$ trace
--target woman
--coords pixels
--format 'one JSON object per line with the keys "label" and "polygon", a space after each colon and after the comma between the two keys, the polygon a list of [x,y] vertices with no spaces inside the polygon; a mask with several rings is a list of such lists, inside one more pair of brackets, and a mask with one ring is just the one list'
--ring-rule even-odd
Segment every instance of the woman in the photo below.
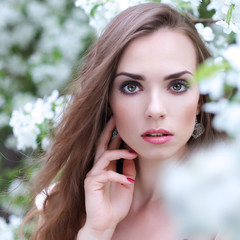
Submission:
{"label": "woman", "polygon": [[[217,135],[211,127],[211,116],[201,111],[201,106],[208,98],[199,94],[198,87],[194,84],[192,77],[198,65],[209,57],[209,53],[191,23],[184,17],[166,5],[158,3],[146,3],[128,9],[117,16],[110,24],[89,52],[80,76],[74,87],[73,100],[56,132],[56,137],[50,153],[45,158],[45,165],[37,175],[34,187],[37,195],[54,182],[58,182],[47,195],[43,206],[38,212],[41,217],[39,227],[33,239],[49,240],[54,239],[63,240],[102,239],[180,239],[158,195],[157,177],[161,174],[162,163],[185,156],[193,146],[213,141]],[[182,240],[188,236],[181,236]]]}

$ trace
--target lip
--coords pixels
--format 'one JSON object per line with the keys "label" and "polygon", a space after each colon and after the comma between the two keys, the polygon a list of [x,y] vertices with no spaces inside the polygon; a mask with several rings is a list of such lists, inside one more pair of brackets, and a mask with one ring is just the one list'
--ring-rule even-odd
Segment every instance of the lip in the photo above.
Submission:
{"label": "lip", "polygon": [[[172,139],[173,135],[172,133],[164,129],[149,129],[140,136],[143,138],[144,142],[145,141],[152,144],[164,144],[168,142]],[[150,134],[164,134],[164,136],[147,136]]]}

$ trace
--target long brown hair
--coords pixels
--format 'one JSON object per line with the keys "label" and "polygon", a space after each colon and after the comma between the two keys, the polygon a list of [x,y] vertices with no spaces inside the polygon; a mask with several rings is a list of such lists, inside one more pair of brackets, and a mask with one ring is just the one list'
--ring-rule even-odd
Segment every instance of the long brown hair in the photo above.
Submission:
{"label": "long brown hair", "polygon": [[[204,62],[210,55],[195,29],[188,19],[166,5],[152,2],[138,5],[130,8],[124,11],[114,18],[104,32],[92,47],[87,55],[86,60],[79,77],[74,84],[73,99],[71,104],[65,113],[62,121],[56,129],[56,136],[50,152],[43,159],[44,165],[35,178],[33,187],[35,196],[48,187],[54,182],[58,182],[53,191],[46,198],[41,214],[44,220],[44,224],[39,227],[32,239],[49,240],[73,240],[85,221],[84,180],[93,163],[95,152],[95,144],[106,123],[111,112],[108,101],[109,93],[114,75],[121,55],[128,44],[138,37],[149,34],[161,28],[173,29],[183,33],[191,40],[194,45],[196,50],[198,63]],[[205,133],[197,140],[200,142],[212,139],[214,135],[214,131],[211,126],[211,115],[202,112],[200,118],[206,129]],[[202,105],[206,100],[206,96],[200,96],[200,101]],[[35,214],[32,211],[26,217],[27,220]],[[188,144],[194,144],[194,140],[190,139]]]}

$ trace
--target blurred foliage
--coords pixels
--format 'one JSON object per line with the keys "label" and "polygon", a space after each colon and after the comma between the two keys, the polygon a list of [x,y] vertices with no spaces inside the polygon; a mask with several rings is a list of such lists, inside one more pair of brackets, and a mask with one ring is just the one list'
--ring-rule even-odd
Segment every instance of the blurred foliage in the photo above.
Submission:
{"label": "blurred foliage", "polygon": [[[28,102],[34,101],[36,98],[48,95],[56,88],[62,93],[68,82],[77,74],[80,61],[86,50],[96,38],[95,30],[89,26],[89,21],[88,17],[81,8],[76,8],[73,0],[2,0],[0,3],[0,29],[1,33],[0,38],[0,134],[1,138],[0,145],[0,216],[9,221],[9,217],[13,214],[17,216],[21,217],[25,214],[30,202],[27,193],[28,186],[27,183],[38,167],[34,159],[39,153],[29,149],[24,153],[16,150],[16,143],[12,135],[12,128],[8,125],[13,109],[18,109]],[[0,228],[0,232],[5,231]]]}
{"label": "blurred foliage", "polygon": [[[29,188],[28,182],[38,168],[38,164],[34,160],[43,150],[34,151],[29,148],[23,152],[16,150],[17,143],[12,134],[12,129],[9,125],[9,120],[14,109],[19,109],[27,103],[36,101],[37,98],[47,96],[56,88],[62,94],[69,81],[77,75],[82,56],[106,24],[117,12],[121,11],[120,6],[123,2],[106,0],[107,1],[76,1],[80,3],[79,8],[75,7],[74,0],[1,0],[0,4],[0,105],[0,134],[1,138],[0,145],[0,221],[2,216],[11,224],[11,215],[22,217],[25,213],[31,201],[27,192]],[[194,23],[201,23],[205,27],[212,27],[203,33],[203,37],[214,33],[214,39],[211,43],[207,42],[213,55],[226,46],[236,42],[235,33],[224,35],[221,28],[213,24],[216,12],[215,8],[207,9],[213,0],[192,1],[166,0],[155,0],[155,2],[174,3],[176,7],[189,16]],[[217,65],[209,61],[201,67],[196,76],[198,81],[209,76],[209,73],[213,75],[220,70],[229,70],[229,65],[224,61]],[[37,139],[38,144],[48,133],[43,121],[40,134]],[[31,222],[26,228],[26,239],[28,239],[35,223]],[[233,6],[228,12],[226,20],[230,23],[233,12]],[[15,239],[19,239],[19,232],[14,227]],[[138,1],[128,1],[129,5],[133,5]],[[138,2],[148,2],[147,0],[143,0]],[[200,3],[199,8],[196,2]]]}

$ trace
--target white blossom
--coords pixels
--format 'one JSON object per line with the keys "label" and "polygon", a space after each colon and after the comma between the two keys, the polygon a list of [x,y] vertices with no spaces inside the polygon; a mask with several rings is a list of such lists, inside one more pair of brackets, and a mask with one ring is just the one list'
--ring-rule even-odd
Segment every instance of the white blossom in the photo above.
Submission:
{"label": "white blossom", "polygon": [[11,34],[11,38],[12,44],[15,44],[19,46],[23,49],[26,49],[29,45],[29,44],[35,36],[36,32],[35,33],[36,29],[35,28],[32,24],[28,23],[24,23],[23,21],[23,23],[16,25],[13,32]]}
{"label": "white blossom", "polygon": [[231,45],[226,49],[224,51],[222,55],[227,59],[230,64],[234,67],[234,69],[240,73],[240,63],[239,59],[240,53],[240,42],[239,44]]}
{"label": "white blossom", "polygon": [[14,110],[12,116],[10,120],[10,124],[13,128],[13,132],[17,139],[17,149],[25,151],[28,148],[37,149],[37,137],[39,133],[40,135],[40,130],[32,120],[30,116],[29,115],[25,115],[23,111],[20,111]]}
{"label": "white blossom", "polygon": [[[16,110],[13,111],[12,116],[10,120],[10,124],[13,128],[13,133],[17,140],[17,148],[24,151],[29,148],[36,149],[38,148],[38,143],[37,141],[42,131],[41,126],[43,124],[47,121],[52,122],[54,128],[58,124],[62,116],[62,111],[63,113],[64,108],[68,103],[68,96],[64,97],[63,96],[59,96],[59,92],[55,89],[49,97],[41,98],[36,99],[35,101],[26,103],[22,109]],[[41,141],[41,147],[46,150],[49,144],[51,136],[45,134]]]}
{"label": "white blossom", "polygon": [[[187,161],[183,163],[169,163],[164,172],[162,179],[163,183],[159,186],[163,187],[161,191],[164,194],[166,202],[172,214],[175,218],[177,222],[181,232],[185,233],[185,237],[193,238],[200,235],[211,236],[215,235],[220,229],[229,233],[234,233],[232,228],[235,224],[239,224],[240,181],[240,176],[239,174],[240,166],[238,157],[239,153],[234,143],[219,143],[208,148],[201,149],[193,153]],[[231,223],[229,219],[233,220]]]}
{"label": "white blossom", "polygon": [[[210,10],[214,9],[215,11],[215,15],[214,13],[213,19],[218,21],[217,24],[223,27],[224,32],[228,34],[232,32],[239,33],[240,31],[240,2],[237,0],[238,1],[232,0],[211,0],[210,4],[208,5],[207,9]],[[230,19],[226,19],[230,8],[233,6],[232,15]]]}
{"label": "white blossom", "polygon": [[12,230],[14,230],[11,227],[11,225],[7,224],[5,220],[6,219],[4,219],[0,217],[0,238],[6,240],[13,240],[14,238],[14,234]]}
{"label": "white blossom", "polygon": [[[98,1],[100,0],[77,0],[76,2],[75,0],[75,5],[84,9],[84,10],[90,17],[90,25],[94,27],[97,31],[98,35],[100,35],[101,34],[103,30],[113,17],[114,17],[119,13],[127,8],[141,3],[148,2],[147,0],[127,0],[123,1],[117,0],[104,0],[100,2]],[[90,16],[90,15],[91,10],[96,6],[98,6],[95,12],[94,16]]]}
{"label": "white blossom", "polygon": [[21,56],[17,55],[13,55],[11,56],[10,56],[6,62],[7,64],[7,69],[14,75],[24,75],[26,73],[27,69],[27,67],[25,63],[24,62],[24,61]]}
{"label": "white blossom", "polygon": [[240,140],[240,106],[238,102],[231,102],[225,99],[221,99],[217,102],[211,102],[204,105],[204,111],[214,113],[215,115],[214,119],[213,120],[213,125],[216,129],[220,131],[224,131],[233,137]]}
{"label": "white blossom", "polygon": [[22,221],[23,220],[19,217],[12,215],[9,217],[9,221],[8,225],[4,218],[3,220],[3,218],[0,217],[0,239],[5,240],[14,240],[14,231],[18,228],[19,228]]}
{"label": "white blossom", "polygon": [[8,1],[4,1],[0,2],[0,27],[4,27],[8,24],[15,24],[22,20],[23,16],[21,11],[19,11],[15,8],[11,7],[13,5]]}
{"label": "white blossom", "polygon": [[41,142],[42,149],[46,151],[48,150],[51,143],[51,139],[48,137],[44,137]]}
{"label": "white blossom", "polygon": [[9,186],[8,190],[11,196],[11,197],[15,198],[19,196],[25,196],[27,194],[27,190],[25,185],[21,179],[17,178],[14,180],[13,180]]}
{"label": "white blossom", "polygon": [[217,99],[223,96],[224,91],[224,87],[225,77],[226,76],[225,72],[220,71],[211,76],[206,79],[202,79],[198,84],[200,92],[203,94],[208,94],[210,95],[212,99]]}
{"label": "white blossom", "polygon": [[34,23],[41,24],[42,20],[43,19],[47,18],[49,13],[47,12],[49,11],[46,5],[38,1],[30,1],[27,6],[26,9],[26,11],[28,15]]}
{"label": "white blossom", "polygon": [[215,34],[214,34],[212,29],[211,28],[207,26],[208,27],[203,27],[205,26],[201,23],[197,23],[196,25],[195,23],[195,26],[198,32],[203,38],[206,41],[213,41],[213,40],[215,36]]}

